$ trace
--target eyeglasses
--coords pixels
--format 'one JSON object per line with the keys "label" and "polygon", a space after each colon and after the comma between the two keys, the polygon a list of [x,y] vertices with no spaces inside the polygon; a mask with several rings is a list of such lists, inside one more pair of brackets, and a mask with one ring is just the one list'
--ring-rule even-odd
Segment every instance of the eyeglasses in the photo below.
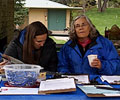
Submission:
{"label": "eyeglasses", "polygon": [[76,23],[75,28],[84,27],[88,26],[88,24],[86,23],[81,24],[83,25],[77,24]]}

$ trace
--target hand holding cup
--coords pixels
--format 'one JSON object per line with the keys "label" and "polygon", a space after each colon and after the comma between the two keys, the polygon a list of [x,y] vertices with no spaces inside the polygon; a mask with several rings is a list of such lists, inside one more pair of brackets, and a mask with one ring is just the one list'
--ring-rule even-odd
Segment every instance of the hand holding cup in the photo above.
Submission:
{"label": "hand holding cup", "polygon": [[94,67],[100,69],[101,67],[101,62],[97,57],[97,55],[88,55],[88,60],[91,67]]}

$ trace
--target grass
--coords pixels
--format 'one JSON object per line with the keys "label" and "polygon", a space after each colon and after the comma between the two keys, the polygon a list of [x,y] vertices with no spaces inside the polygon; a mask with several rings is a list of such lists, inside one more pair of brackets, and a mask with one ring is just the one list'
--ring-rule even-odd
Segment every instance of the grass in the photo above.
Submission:
{"label": "grass", "polygon": [[54,38],[54,36],[50,36],[50,38],[52,38],[56,43],[57,44],[65,44],[67,42],[64,40],[59,40]]}
{"label": "grass", "polygon": [[86,14],[91,20],[98,30],[99,30],[100,34],[104,35],[105,29],[106,26],[108,28],[106,29],[111,29],[111,28],[115,23],[119,28],[120,26],[120,8],[109,8],[107,9],[106,10],[106,11],[102,13],[98,12],[97,9],[93,9],[87,12],[86,13]]}

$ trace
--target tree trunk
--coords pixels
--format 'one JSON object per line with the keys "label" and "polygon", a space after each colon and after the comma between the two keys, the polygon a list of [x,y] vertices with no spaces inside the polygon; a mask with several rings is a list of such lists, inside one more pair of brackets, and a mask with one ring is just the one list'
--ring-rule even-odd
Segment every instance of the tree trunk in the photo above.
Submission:
{"label": "tree trunk", "polygon": [[107,4],[108,0],[104,0],[102,8],[102,12],[104,12],[107,7]]}
{"label": "tree trunk", "polygon": [[104,12],[107,7],[107,4],[108,0],[103,0],[103,4],[102,5],[102,0],[98,0],[98,11],[100,12]]}
{"label": "tree trunk", "polygon": [[98,0],[98,11],[101,12],[101,0]]}
{"label": "tree trunk", "polygon": [[85,15],[86,9],[85,11],[86,5],[86,0],[83,0],[83,6],[82,4],[83,8],[83,12]]}

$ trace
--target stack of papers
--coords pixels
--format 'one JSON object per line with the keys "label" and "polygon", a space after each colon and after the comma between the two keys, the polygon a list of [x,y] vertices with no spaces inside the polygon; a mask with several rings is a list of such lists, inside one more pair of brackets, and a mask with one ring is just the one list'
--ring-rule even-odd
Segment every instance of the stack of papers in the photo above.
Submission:
{"label": "stack of papers", "polygon": [[102,75],[101,78],[102,81],[107,81],[108,83],[115,84],[120,84],[120,76],[115,75],[117,76],[110,76]]}
{"label": "stack of papers", "polygon": [[63,75],[63,77],[74,78],[75,79],[77,84],[90,84],[89,77],[88,75]]}
{"label": "stack of papers", "polygon": [[11,87],[1,87],[1,90],[0,95],[4,95],[2,94],[7,95],[27,95],[25,94],[29,95],[38,94],[38,88],[25,88]]}

